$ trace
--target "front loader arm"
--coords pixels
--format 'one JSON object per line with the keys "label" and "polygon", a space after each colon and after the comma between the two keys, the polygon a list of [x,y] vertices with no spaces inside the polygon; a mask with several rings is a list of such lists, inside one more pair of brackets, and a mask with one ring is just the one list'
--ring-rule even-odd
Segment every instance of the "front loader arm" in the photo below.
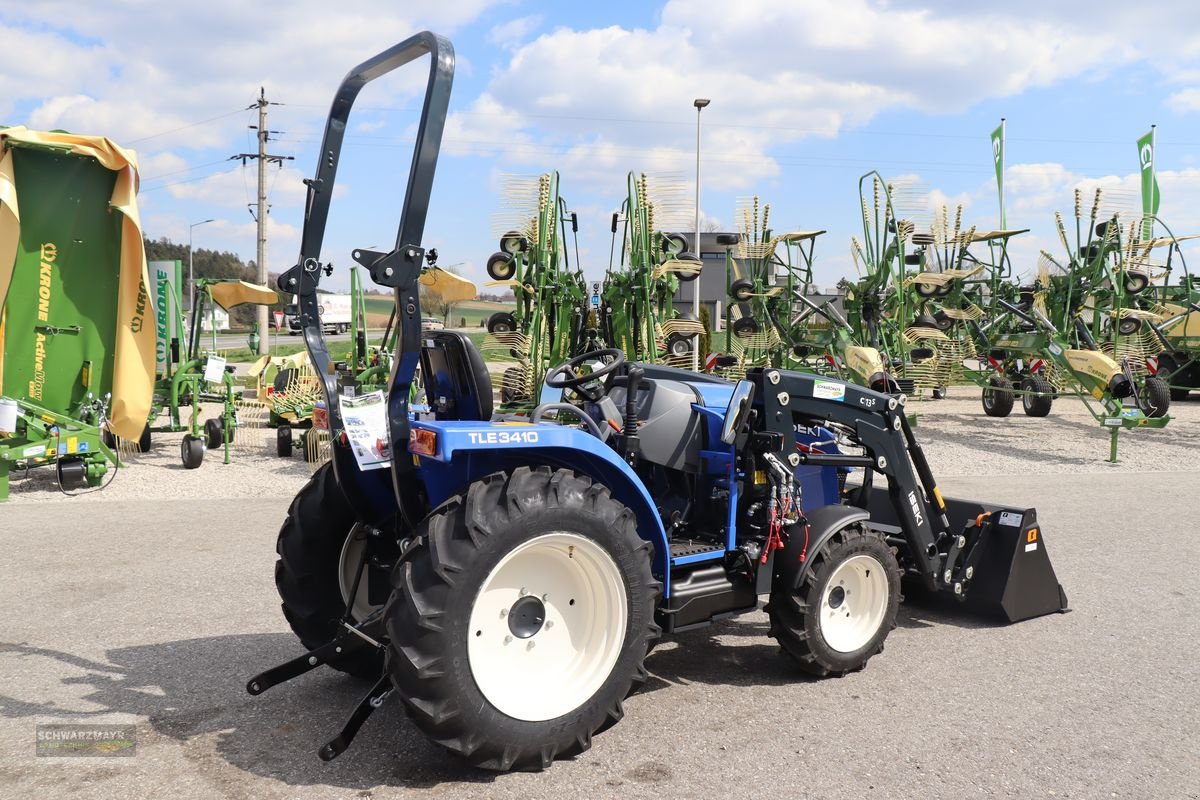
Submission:
{"label": "front loader arm", "polygon": [[[950,531],[944,503],[923,454],[905,419],[904,407],[896,398],[853,384],[805,373],[771,369],[754,371],[749,378],[758,382],[756,395],[763,404],[763,427],[779,435],[784,443],[781,457],[794,467],[798,465],[865,467],[885,475],[888,482],[888,492],[913,559],[928,587],[934,589],[945,560],[938,554]],[[867,455],[834,455],[803,452],[796,444],[795,429],[798,424],[806,427],[828,421],[852,431]]]}

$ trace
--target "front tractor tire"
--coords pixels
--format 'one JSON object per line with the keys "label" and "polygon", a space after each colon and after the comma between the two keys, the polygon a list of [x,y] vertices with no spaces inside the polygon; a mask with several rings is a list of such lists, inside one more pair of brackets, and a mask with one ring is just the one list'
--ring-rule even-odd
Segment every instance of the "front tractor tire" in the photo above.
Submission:
{"label": "front tractor tire", "polygon": [[[342,630],[340,623],[365,543],[365,529],[358,525],[352,509],[338,486],[331,462],[317,468],[309,481],[294,498],[277,539],[275,577],[284,616],[301,643],[310,650],[328,643]],[[328,662],[330,666],[357,677],[378,678],[383,673],[384,659],[382,651],[372,648],[364,648]],[[361,582],[351,616],[351,624],[360,622],[374,610],[367,601],[366,578]]]}
{"label": "front tractor tire", "polygon": [[804,671],[818,676],[839,675],[862,669],[870,658],[882,650],[886,636],[895,628],[900,596],[900,572],[894,553],[879,534],[868,532],[858,525],[849,525],[830,536],[816,551],[807,554],[808,570],[799,560],[800,548],[790,541],[779,561],[767,610],[770,621],[770,634]]}
{"label": "front tractor tire", "polygon": [[588,750],[593,735],[622,719],[622,700],[645,680],[644,658],[659,632],[653,615],[660,586],[651,573],[651,546],[637,535],[634,514],[610,496],[608,489],[568,470],[521,467],[510,473],[496,473],[475,482],[434,510],[416,531],[424,545],[398,566],[385,618],[390,641],[388,670],[413,722],[436,742],[480,767],[497,770],[546,768],[557,758]]}

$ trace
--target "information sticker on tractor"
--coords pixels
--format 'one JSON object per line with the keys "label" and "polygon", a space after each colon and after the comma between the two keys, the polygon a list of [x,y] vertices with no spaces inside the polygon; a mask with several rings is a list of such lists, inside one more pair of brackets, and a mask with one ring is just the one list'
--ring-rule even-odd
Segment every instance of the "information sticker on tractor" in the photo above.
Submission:
{"label": "information sticker on tractor", "polygon": [[22,453],[23,458],[33,458],[40,457],[46,454],[47,448],[43,445],[33,445],[35,446],[27,447]]}
{"label": "information sticker on tractor", "polygon": [[837,383],[827,381],[815,380],[813,384],[813,397],[817,398],[844,401],[845,393],[845,384]]}
{"label": "information sticker on tractor", "polygon": [[1023,520],[1023,514],[1011,512],[1002,512],[999,517],[998,524],[1003,526],[1014,527],[1021,527]]}
{"label": "information sticker on tractor", "polygon": [[339,401],[346,435],[352,452],[360,469],[364,470],[379,469],[390,466],[391,456],[386,411],[386,400],[382,391],[375,391],[358,397],[340,396]]}

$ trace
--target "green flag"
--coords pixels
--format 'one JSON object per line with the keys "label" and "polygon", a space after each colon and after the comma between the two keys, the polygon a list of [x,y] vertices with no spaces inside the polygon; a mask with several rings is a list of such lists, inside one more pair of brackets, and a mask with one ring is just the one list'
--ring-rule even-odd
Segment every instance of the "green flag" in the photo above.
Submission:
{"label": "green flag", "polygon": [[1141,179],[1141,190],[1144,220],[1143,225],[1143,237],[1148,238],[1152,235],[1153,227],[1152,220],[1146,219],[1158,214],[1160,195],[1156,177],[1155,156],[1155,129],[1152,127],[1149,133],[1137,140]]}
{"label": "green flag", "polygon": [[1000,218],[1000,229],[1006,229],[1006,223],[1004,205],[1003,176],[1004,147],[1005,141],[1004,119],[991,135],[991,140],[999,198]]}

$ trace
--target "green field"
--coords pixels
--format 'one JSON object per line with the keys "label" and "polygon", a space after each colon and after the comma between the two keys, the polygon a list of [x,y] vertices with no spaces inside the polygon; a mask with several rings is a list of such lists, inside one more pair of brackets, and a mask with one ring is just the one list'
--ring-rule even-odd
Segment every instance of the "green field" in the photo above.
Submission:
{"label": "green field", "polygon": [[[450,327],[460,327],[465,318],[467,328],[481,327],[490,315],[499,311],[512,311],[514,306],[510,304],[474,300],[455,303],[449,315]],[[370,327],[385,325],[394,303],[391,297],[383,296],[367,296],[365,302]]]}

